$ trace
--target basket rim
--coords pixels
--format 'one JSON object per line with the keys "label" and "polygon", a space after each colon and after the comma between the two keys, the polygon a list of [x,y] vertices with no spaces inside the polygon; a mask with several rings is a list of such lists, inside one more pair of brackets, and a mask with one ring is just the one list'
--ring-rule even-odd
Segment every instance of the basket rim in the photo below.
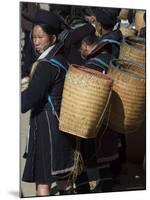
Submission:
{"label": "basket rim", "polygon": [[103,74],[103,73],[97,70],[93,69],[90,68],[83,65],[74,64],[70,64],[69,67],[70,68],[77,70],[75,71],[80,71],[84,72],[88,74],[90,74],[94,76],[99,78],[100,77],[104,78],[106,80],[113,82],[113,81],[112,77],[107,74]]}
{"label": "basket rim", "polygon": [[[132,75],[133,80],[132,81],[139,79],[140,79],[141,82],[143,80],[145,83],[146,75],[144,72],[143,74],[139,72],[134,72],[134,69],[133,71],[129,70],[124,67],[123,66],[124,63],[129,64],[134,64],[131,62],[126,61],[128,62],[124,61],[126,60],[117,59],[113,59],[110,63],[110,67],[109,71],[110,70],[112,69],[116,71],[119,76],[119,74],[121,75],[121,73],[125,80],[126,80],[127,77]],[[123,64],[118,66],[115,66],[114,63],[115,62],[119,61],[117,62],[122,61],[123,61]],[[138,64],[135,63],[134,67],[135,66],[136,68],[136,64],[138,68]],[[124,69],[126,70],[121,70]],[[122,79],[121,77],[119,78]],[[114,79],[116,79],[115,77]],[[142,70],[142,67],[141,68]]]}
{"label": "basket rim", "polygon": [[123,64],[129,64],[133,65],[137,67],[140,67],[142,70],[145,66],[145,64],[139,63],[134,62],[136,61],[122,59],[115,59],[117,58],[113,59],[110,61],[110,65],[113,67],[118,68],[112,63],[114,62],[118,62],[116,61],[121,62],[123,62]]}
{"label": "basket rim", "polygon": [[[145,53],[145,49],[146,47],[144,43],[143,48],[140,48],[138,45],[138,44],[141,45],[142,47],[142,44],[140,44],[139,43],[134,45],[129,43],[126,39],[122,42],[122,45],[126,45],[133,49],[137,49],[135,50]],[[133,36],[127,36],[130,37],[135,37]]]}
{"label": "basket rim", "polygon": [[140,43],[140,41],[144,42],[144,45],[146,40],[144,38],[137,36],[128,36],[124,38],[126,39],[124,40],[133,39],[136,43],[136,38],[138,43],[138,40]]}

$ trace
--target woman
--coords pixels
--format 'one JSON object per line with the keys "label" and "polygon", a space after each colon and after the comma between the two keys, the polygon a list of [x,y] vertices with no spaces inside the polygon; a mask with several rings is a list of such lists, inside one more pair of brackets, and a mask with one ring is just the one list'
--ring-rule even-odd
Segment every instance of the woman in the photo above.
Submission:
{"label": "woman", "polygon": [[[74,161],[74,149],[75,145],[74,138],[58,130],[58,118],[60,109],[60,105],[65,75],[68,65],[62,55],[58,53],[62,47],[62,44],[57,42],[57,36],[60,32],[60,22],[57,16],[45,10],[39,10],[33,19],[32,38],[33,46],[35,50],[39,55],[38,59],[34,65],[34,70],[32,67],[32,74],[28,86],[21,94],[21,111],[24,113],[31,109],[29,142],[28,147],[27,158],[22,180],[28,182],[36,182],[36,192],[37,196],[44,196],[50,194],[50,187],[52,182],[56,181],[61,195],[64,194],[68,185],[68,180],[73,169]],[[50,60],[54,58],[64,67],[62,68],[54,64]]]}

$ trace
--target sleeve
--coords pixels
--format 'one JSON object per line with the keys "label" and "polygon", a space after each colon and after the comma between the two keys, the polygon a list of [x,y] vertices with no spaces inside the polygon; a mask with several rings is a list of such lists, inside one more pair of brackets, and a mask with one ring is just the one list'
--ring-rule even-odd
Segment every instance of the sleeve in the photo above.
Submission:
{"label": "sleeve", "polygon": [[30,83],[28,87],[25,91],[21,92],[21,112],[24,113],[31,109],[43,99],[43,98],[47,93],[49,87],[53,85],[56,77],[58,73],[58,69],[48,63],[44,62],[40,62],[37,67]]}

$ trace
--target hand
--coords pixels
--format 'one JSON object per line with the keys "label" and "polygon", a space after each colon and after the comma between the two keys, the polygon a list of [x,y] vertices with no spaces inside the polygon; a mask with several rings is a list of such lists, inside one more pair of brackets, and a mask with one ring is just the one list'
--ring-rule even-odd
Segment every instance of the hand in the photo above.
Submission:
{"label": "hand", "polygon": [[22,78],[21,81],[21,92],[22,92],[27,89],[30,81],[30,77],[27,76],[27,77]]}

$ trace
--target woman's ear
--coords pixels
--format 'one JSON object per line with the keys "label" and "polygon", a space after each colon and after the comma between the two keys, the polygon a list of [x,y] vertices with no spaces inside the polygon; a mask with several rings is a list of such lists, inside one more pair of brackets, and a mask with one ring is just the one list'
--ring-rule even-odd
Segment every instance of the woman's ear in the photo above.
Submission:
{"label": "woman's ear", "polygon": [[52,43],[53,45],[56,41],[57,40],[56,35],[52,35]]}

